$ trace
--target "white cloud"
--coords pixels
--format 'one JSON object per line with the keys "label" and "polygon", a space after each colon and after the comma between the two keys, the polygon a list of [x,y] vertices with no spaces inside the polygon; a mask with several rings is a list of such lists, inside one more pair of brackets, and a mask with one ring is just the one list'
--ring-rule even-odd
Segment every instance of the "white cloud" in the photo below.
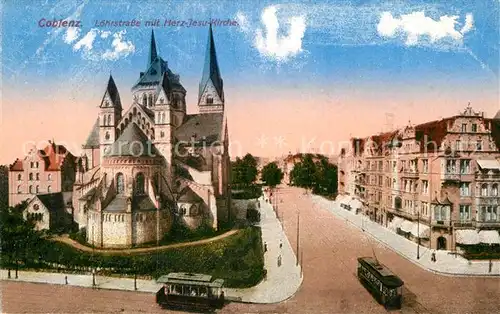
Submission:
{"label": "white cloud", "polygon": [[266,29],[266,36],[263,35],[263,29],[256,29],[255,45],[259,52],[265,56],[275,59],[279,61],[283,61],[290,57],[295,55],[302,51],[302,41],[306,27],[305,16],[293,16],[288,19],[289,28],[287,36],[278,36],[280,26],[276,14],[276,7],[271,6],[264,9],[261,19]]}
{"label": "white cloud", "polygon": [[378,34],[383,37],[395,37],[399,34],[406,36],[406,45],[412,46],[424,41],[427,37],[431,44],[443,39],[447,39],[459,44],[462,42],[464,34],[473,29],[473,17],[471,13],[467,14],[465,22],[461,30],[456,30],[456,25],[460,23],[458,21],[459,16],[453,16],[443,15],[437,21],[430,17],[426,16],[424,11],[421,11],[403,15],[399,18],[395,18],[390,12],[382,12],[377,28]]}
{"label": "white cloud", "polygon": [[102,58],[108,60],[116,60],[122,57],[128,56],[131,53],[135,51],[135,45],[130,41],[123,41],[123,35],[127,32],[124,30],[113,34],[114,40],[113,38],[112,45],[113,49],[108,49],[103,53]]}
{"label": "white cloud", "polygon": [[473,15],[470,13],[469,12],[466,16],[465,24],[464,25],[460,32],[463,34],[464,34],[470,31],[474,28],[474,22]]}
{"label": "white cloud", "polygon": [[104,39],[108,37],[110,34],[111,36],[111,32],[109,31],[101,31],[100,37]]}
{"label": "white cloud", "polygon": [[249,23],[247,18],[242,12],[238,11],[236,15],[236,19],[242,31],[245,32],[249,31]]}
{"label": "white cloud", "polygon": [[99,30],[95,29],[91,29],[88,33],[73,46],[73,50],[76,51],[80,50],[83,46],[85,51],[87,51],[87,52],[92,50],[94,41]]}
{"label": "white cloud", "polygon": [[65,43],[70,44],[78,38],[80,34],[80,28],[78,27],[72,27],[68,28],[65,34],[63,39]]}

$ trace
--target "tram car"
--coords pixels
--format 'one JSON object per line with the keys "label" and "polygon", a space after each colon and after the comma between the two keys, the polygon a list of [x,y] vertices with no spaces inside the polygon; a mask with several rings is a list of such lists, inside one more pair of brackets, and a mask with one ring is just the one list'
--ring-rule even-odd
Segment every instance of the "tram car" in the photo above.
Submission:
{"label": "tram car", "polygon": [[402,290],[404,283],[399,277],[394,274],[385,266],[381,264],[374,257],[360,257],[358,259],[357,276],[361,283],[367,288],[380,304],[381,304],[387,309],[400,309],[402,305]]}
{"label": "tram car", "polygon": [[156,302],[161,306],[166,308],[181,309],[209,311],[222,308],[225,302],[223,287],[224,281],[221,279],[213,279],[211,275],[188,273],[170,273],[157,279],[157,283],[164,284],[156,294]]}

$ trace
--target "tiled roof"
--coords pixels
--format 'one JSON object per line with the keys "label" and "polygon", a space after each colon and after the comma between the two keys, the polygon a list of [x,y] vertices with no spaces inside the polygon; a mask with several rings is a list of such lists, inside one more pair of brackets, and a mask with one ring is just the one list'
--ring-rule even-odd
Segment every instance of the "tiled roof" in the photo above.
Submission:
{"label": "tiled roof", "polygon": [[133,210],[141,211],[145,211],[155,209],[155,206],[153,202],[148,195],[142,195],[140,196],[134,196],[132,200],[132,206]]}
{"label": "tiled roof", "polygon": [[201,96],[205,88],[209,81],[211,81],[221,99],[223,99],[223,81],[221,77],[217,60],[215,45],[213,37],[212,26],[210,25],[209,29],[209,33],[206,53],[204,67],[203,71],[202,78],[199,85],[199,92],[198,99],[201,99]]}
{"label": "tiled roof", "polygon": [[181,202],[197,202],[202,200],[202,198],[193,191],[192,190],[191,188],[187,187],[183,189],[182,194],[179,198],[178,201]]}
{"label": "tiled roof", "polygon": [[16,161],[12,164],[10,165],[9,170],[12,171],[23,171],[23,164],[22,160],[18,159],[16,159]]}
{"label": "tiled roof", "polygon": [[57,171],[61,170],[61,166],[66,158],[70,157],[71,158],[75,157],[62,145],[57,145],[53,142],[44,148],[44,149],[39,151],[39,155],[44,159],[45,163],[45,170],[52,171]]}
{"label": "tiled roof", "polygon": [[185,121],[175,132],[177,140],[190,143],[193,135],[197,141],[203,141],[208,145],[220,140],[221,142],[222,138],[223,113],[205,113],[203,114],[198,114],[186,115]]}
{"label": "tiled roof", "polygon": [[64,198],[62,192],[57,192],[59,193],[44,194],[40,194],[36,196],[45,207],[51,212],[64,210],[66,206]]}
{"label": "tiled roof", "polygon": [[[448,123],[455,120],[455,117],[451,117],[436,121],[433,121],[415,126],[416,134],[416,140],[420,142],[421,151],[434,151],[435,149],[439,149],[443,140],[447,134]],[[426,146],[425,140],[427,140],[427,147]],[[425,137],[427,134],[427,139]]]}
{"label": "tiled roof", "polygon": [[98,148],[100,144],[99,141],[99,119],[97,119],[92,128],[83,147],[84,148]]}
{"label": "tiled roof", "polygon": [[130,123],[125,129],[120,137],[115,141],[111,147],[110,151],[106,152],[104,157],[110,157],[129,156],[138,157],[157,156],[158,152],[152,143],[138,126],[134,123]]}

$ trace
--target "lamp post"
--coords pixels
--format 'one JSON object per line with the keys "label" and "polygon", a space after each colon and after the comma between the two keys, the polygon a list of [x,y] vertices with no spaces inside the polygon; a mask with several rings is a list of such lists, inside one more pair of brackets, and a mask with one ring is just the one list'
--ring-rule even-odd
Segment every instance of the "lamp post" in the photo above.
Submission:
{"label": "lamp post", "polygon": [[96,285],[95,274],[95,258],[94,260],[95,254],[95,247],[94,230],[94,225],[92,225],[92,286],[94,289]]}
{"label": "lamp post", "polygon": [[300,209],[298,209],[297,212],[297,240],[296,238],[297,244],[297,248],[296,257],[297,257],[296,261],[296,265],[299,265],[299,251],[300,245],[299,247],[300,239],[299,233],[300,231]]}

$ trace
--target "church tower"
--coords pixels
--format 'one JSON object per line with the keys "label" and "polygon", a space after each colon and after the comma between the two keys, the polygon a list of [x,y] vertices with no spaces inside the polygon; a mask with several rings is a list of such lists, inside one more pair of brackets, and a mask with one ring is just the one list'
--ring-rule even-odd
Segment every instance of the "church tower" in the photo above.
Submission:
{"label": "church tower", "polygon": [[212,26],[210,24],[209,30],[207,47],[203,72],[199,86],[198,105],[200,113],[215,113],[224,111],[224,102],[223,81],[220,75],[213,36]]}
{"label": "church tower", "polygon": [[117,138],[116,130],[116,126],[122,115],[122,108],[119,93],[115,83],[111,75],[110,75],[106,89],[100,105],[99,116],[99,133],[100,155],[100,162],[102,165],[102,161],[105,154],[105,150],[113,144]]}
{"label": "church tower", "polygon": [[155,117],[155,137],[154,144],[155,146],[163,156],[168,165],[170,165],[172,161],[172,147],[173,131],[174,127],[172,121],[172,107],[173,95],[170,82],[167,73],[164,73],[161,83],[157,89],[157,100],[153,109]]}

